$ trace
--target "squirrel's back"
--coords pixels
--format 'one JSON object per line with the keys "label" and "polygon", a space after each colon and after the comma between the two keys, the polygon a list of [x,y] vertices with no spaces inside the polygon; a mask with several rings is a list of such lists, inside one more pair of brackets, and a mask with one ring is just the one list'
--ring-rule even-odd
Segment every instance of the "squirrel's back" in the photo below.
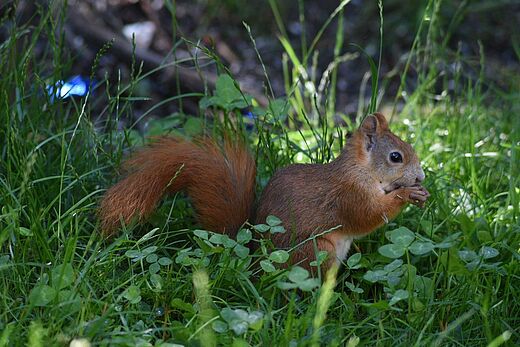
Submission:
{"label": "squirrel's back", "polygon": [[199,221],[203,227],[209,230],[224,232],[233,236],[244,222],[251,218],[254,203],[256,167],[254,160],[243,144],[225,141],[222,146],[207,138],[189,141],[178,138],[162,138],[132,155],[122,166],[129,173],[126,177],[108,190],[101,203],[100,216],[104,233],[112,233],[119,227],[121,220],[127,223],[135,219],[143,221],[151,214],[165,193],[173,193],[181,190],[186,191],[192,202]]}

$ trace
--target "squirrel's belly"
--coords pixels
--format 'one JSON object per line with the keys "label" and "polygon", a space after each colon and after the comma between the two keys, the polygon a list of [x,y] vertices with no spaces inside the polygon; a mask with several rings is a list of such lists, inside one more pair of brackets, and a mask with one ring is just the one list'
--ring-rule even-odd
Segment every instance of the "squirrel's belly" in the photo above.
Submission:
{"label": "squirrel's belly", "polygon": [[347,236],[343,237],[337,237],[335,240],[335,251],[336,261],[338,265],[341,265],[341,263],[346,257],[351,246],[353,240],[353,236]]}

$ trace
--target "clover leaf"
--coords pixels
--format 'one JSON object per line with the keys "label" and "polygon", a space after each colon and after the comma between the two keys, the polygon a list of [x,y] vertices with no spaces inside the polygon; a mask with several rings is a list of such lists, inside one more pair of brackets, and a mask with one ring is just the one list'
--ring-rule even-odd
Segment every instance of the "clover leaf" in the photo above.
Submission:
{"label": "clover leaf", "polygon": [[348,281],[346,281],[345,284],[352,292],[360,294],[364,293],[364,290],[361,288]]}
{"label": "clover leaf", "polygon": [[409,297],[409,292],[405,290],[401,289],[398,289],[392,296],[390,301],[389,304],[392,305],[402,300],[408,299]]}
{"label": "clover leaf", "polygon": [[428,242],[419,241],[417,240],[412,243],[409,248],[410,252],[415,255],[422,255],[428,253],[433,250],[435,246],[432,242],[426,241]]}
{"label": "clover leaf", "polygon": [[397,244],[391,243],[392,244],[387,244],[382,246],[378,248],[379,253],[384,256],[392,259],[396,259],[401,257],[405,254],[406,246],[405,246],[401,244]]}
{"label": "clover leaf", "polygon": [[317,253],[316,260],[310,262],[310,265],[313,266],[319,266],[324,263],[324,262],[328,257],[329,253],[326,251],[320,251]]}
{"label": "clover leaf", "polygon": [[386,237],[393,243],[381,246],[378,250],[381,255],[393,259],[402,257],[408,249],[413,255],[423,255],[432,251],[436,246],[431,240],[416,240],[415,234],[406,227],[401,227],[394,230],[387,232]]}
{"label": "clover leaf", "polygon": [[291,289],[298,288],[303,291],[310,291],[315,288],[319,286],[320,282],[319,279],[310,277],[308,271],[298,266],[294,266],[287,274],[287,278],[288,278],[290,282],[284,281],[280,281],[276,284],[280,289],[284,289],[286,290]]}
{"label": "clover leaf", "polygon": [[265,224],[258,224],[253,226],[253,228],[257,231],[261,233],[264,233],[270,230],[270,226]]}
{"label": "clover leaf", "polygon": [[201,108],[205,109],[211,106],[215,106],[229,111],[235,109],[240,109],[248,107],[252,102],[251,96],[242,94],[235,84],[234,80],[228,74],[222,74],[217,78],[214,96],[208,97],[204,97],[200,100],[199,104]]}
{"label": "clover leaf", "polygon": [[[262,311],[255,311],[249,312],[242,309],[237,309],[223,308],[220,313],[221,316],[227,324],[228,327],[237,335],[242,335],[250,328],[256,331],[260,329],[263,323],[263,319],[264,315]],[[224,321],[223,324],[218,323],[216,328],[224,332]],[[215,329],[215,326],[212,327]]]}
{"label": "clover leaf", "polygon": [[238,257],[242,259],[246,258],[249,254],[250,249],[240,244],[236,244],[234,248],[233,249],[235,253]]}
{"label": "clover leaf", "polygon": [[362,266],[359,264],[362,256],[361,257],[361,253],[355,253],[347,259],[347,266],[351,269],[357,269]]}
{"label": "clover leaf", "polygon": [[268,273],[273,272],[276,270],[276,269],[272,263],[268,260],[262,260],[261,262],[260,260],[260,265],[263,270]]}
{"label": "clover leaf", "polygon": [[238,232],[237,237],[237,242],[241,244],[244,244],[249,242],[252,238],[252,234],[250,230],[248,229],[242,229]]}
{"label": "clover leaf", "polygon": [[208,240],[209,236],[209,235],[208,231],[198,229],[193,231],[193,233],[198,237],[204,240]]}
{"label": "clover leaf", "polygon": [[133,304],[139,303],[141,301],[140,288],[134,285],[132,285],[126,289],[123,293],[123,297]]}
{"label": "clover leaf", "polygon": [[283,250],[276,250],[278,251],[273,251],[269,256],[269,260],[273,261],[273,262],[281,264],[281,263],[285,263],[289,258],[289,254],[287,251]]}
{"label": "clover leaf", "polygon": [[488,259],[493,258],[499,255],[499,251],[496,249],[492,247],[487,246],[483,246],[479,251],[479,255],[484,259]]}
{"label": "clover leaf", "polygon": [[269,226],[276,226],[282,224],[282,221],[277,217],[272,215],[268,215],[270,216],[267,216],[266,221]]}
{"label": "clover leaf", "polygon": [[386,236],[392,243],[400,245],[407,246],[412,243],[415,238],[415,234],[407,228],[405,227],[400,227],[396,229],[386,233]]}

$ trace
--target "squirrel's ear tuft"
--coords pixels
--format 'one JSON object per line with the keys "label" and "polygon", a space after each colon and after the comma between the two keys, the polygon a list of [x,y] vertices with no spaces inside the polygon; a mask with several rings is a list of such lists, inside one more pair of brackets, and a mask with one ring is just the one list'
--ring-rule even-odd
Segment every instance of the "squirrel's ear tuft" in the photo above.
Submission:
{"label": "squirrel's ear tuft", "polygon": [[365,118],[358,129],[367,134],[376,134],[378,126],[378,121],[376,117],[372,115],[370,115],[366,117]]}
{"label": "squirrel's ear tuft", "polygon": [[369,115],[363,121],[360,126],[358,130],[362,135],[364,139],[364,144],[367,151],[371,151],[374,148],[376,135],[378,130],[378,122],[376,117]]}
{"label": "squirrel's ear tuft", "polygon": [[366,117],[363,121],[360,126],[360,130],[368,134],[374,134],[381,133],[388,130],[388,124],[384,115],[380,113],[375,113]]}
{"label": "squirrel's ear tuft", "polygon": [[383,114],[379,113],[375,113],[366,117],[361,124],[358,130],[366,135],[366,149],[369,151],[374,147],[376,140],[377,135],[389,130],[388,129],[388,124]]}
{"label": "squirrel's ear tuft", "polygon": [[382,113],[377,112],[372,115],[377,119],[378,123],[379,132],[380,131],[386,131],[389,129],[388,124],[388,123],[385,117]]}

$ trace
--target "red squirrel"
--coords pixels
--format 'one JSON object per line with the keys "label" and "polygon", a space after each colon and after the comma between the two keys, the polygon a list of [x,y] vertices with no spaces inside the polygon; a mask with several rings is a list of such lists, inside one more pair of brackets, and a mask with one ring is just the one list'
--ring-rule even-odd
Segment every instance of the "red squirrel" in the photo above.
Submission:
{"label": "red squirrel", "polygon": [[287,232],[274,234],[270,236],[276,248],[288,249],[298,244],[291,256],[290,262],[310,269],[310,262],[316,259],[313,241],[304,242],[314,235],[324,234],[316,238],[318,251],[328,251],[327,262],[321,266],[325,270],[335,263],[339,264],[346,256],[353,239],[368,234],[395,217],[408,202],[422,207],[429,196],[428,192],[421,184],[425,177],[418,158],[411,146],[392,133],[384,116],[380,112],[366,117],[358,129],[348,139],[339,156],[328,164],[294,164],[279,170],[272,176],[255,206],[255,187],[256,167],[254,159],[242,144],[225,141],[222,147],[207,138],[190,141],[178,138],[163,138],[138,151],[123,164],[129,174],[108,190],[102,200],[100,210],[101,227],[105,234],[111,234],[120,226],[120,222],[128,223],[135,219],[142,222],[151,214],[165,194],[185,191],[191,199],[198,220],[204,229],[225,233],[233,238],[245,222],[264,223],[268,215],[278,216]]}

